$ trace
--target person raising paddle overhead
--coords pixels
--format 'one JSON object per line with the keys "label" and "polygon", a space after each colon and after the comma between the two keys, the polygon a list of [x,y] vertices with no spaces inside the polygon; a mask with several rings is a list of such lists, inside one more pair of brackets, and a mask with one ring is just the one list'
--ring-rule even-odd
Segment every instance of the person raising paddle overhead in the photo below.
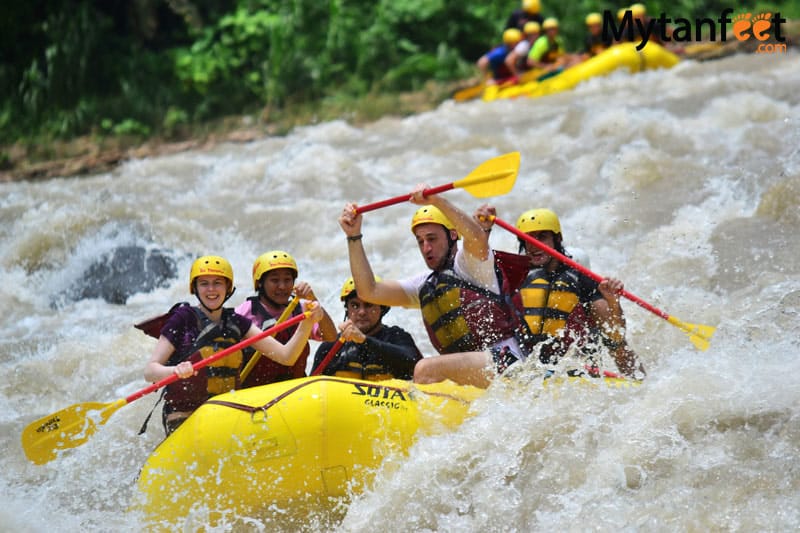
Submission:
{"label": "person raising paddle overhead", "polygon": [[[320,371],[319,367],[333,346],[332,342],[324,342],[319,346],[315,356],[313,371],[329,375],[374,381],[390,379],[412,379],[415,364],[423,357],[410,334],[398,326],[385,326],[381,320],[391,308],[370,303],[359,297],[352,276],[342,286],[340,298],[345,307],[345,321],[340,327],[342,344],[334,360]],[[376,276],[375,281],[380,282],[380,277]]]}
{"label": "person raising paddle overhead", "polygon": [[[257,293],[235,308],[236,313],[248,317],[261,330],[267,329],[278,322],[307,310],[312,302],[318,301],[309,283],[303,281],[297,282],[299,271],[296,261],[289,253],[281,250],[273,250],[263,254],[256,259],[253,265],[252,274],[254,289]],[[306,342],[301,354],[290,368],[268,358],[257,356],[251,348],[244,351],[245,370],[241,376],[241,389],[293,378],[304,377],[310,348]],[[323,308],[321,320],[314,326],[310,339],[317,341],[332,341],[336,339],[337,333],[331,318]],[[287,342],[296,328],[290,328],[277,334],[275,338],[281,342]],[[253,357],[258,359],[251,364]]]}
{"label": "person raising paddle overhead", "polygon": [[[471,218],[439,195],[423,196],[424,186],[418,186],[410,196],[410,202],[421,206],[412,217],[411,229],[429,271],[408,279],[375,281],[372,271],[361,241],[362,217],[354,204],[346,204],[339,221],[347,239],[351,271],[360,297],[376,304],[420,308],[425,326],[432,344],[443,355],[423,359],[417,363],[414,372],[414,382],[429,383],[450,379],[457,383],[487,387],[494,374],[493,367],[503,366],[506,358],[520,357],[521,350],[514,336],[516,318],[510,306],[503,298],[501,288],[509,292],[525,275],[513,277],[513,260],[499,260],[488,246],[488,234]],[[459,249],[458,242],[463,235],[464,247]]]}
{"label": "person raising paddle overhead", "polygon": [[[260,334],[261,330],[248,318],[238,314],[231,308],[222,307],[234,292],[234,280],[232,267],[226,259],[218,256],[203,256],[196,260],[191,267],[189,282],[190,293],[197,295],[199,306],[181,305],[176,307],[162,327],[158,341],[144,370],[144,378],[150,382],[156,382],[174,374],[182,378],[165,388],[163,414],[164,429],[168,436],[196,409],[211,396],[229,391],[237,387],[242,358],[241,351],[234,352],[195,373],[192,364],[227,346]],[[291,366],[301,354],[314,324],[322,318],[322,308],[314,303],[309,319],[301,322],[292,336],[285,344],[267,336],[252,345],[266,356],[283,365]]]}

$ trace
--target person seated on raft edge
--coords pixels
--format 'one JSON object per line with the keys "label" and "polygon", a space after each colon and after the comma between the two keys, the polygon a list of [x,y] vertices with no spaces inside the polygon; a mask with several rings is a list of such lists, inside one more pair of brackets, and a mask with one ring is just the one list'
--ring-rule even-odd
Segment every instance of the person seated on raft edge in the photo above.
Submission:
{"label": "person seated on raft edge", "polygon": [[[414,382],[419,383],[433,383],[449,379],[459,384],[487,388],[499,367],[505,367],[505,359],[521,357],[521,351],[514,334],[518,319],[501,292],[512,292],[527,272],[527,257],[493,251],[489,248],[488,235],[475,220],[439,195],[423,196],[424,185],[420,185],[412,192],[410,202],[420,206],[411,219],[411,230],[416,239],[418,248],[430,271],[403,280],[384,280],[376,282],[362,243],[362,215],[357,213],[355,204],[346,204],[338,221],[347,238],[350,267],[358,294],[362,299],[381,305],[419,308],[431,343],[441,355],[420,359],[414,369]],[[457,245],[462,235],[464,244],[462,249]]]}
{"label": "person seated on raft edge", "polygon": [[525,24],[523,31],[523,39],[518,42],[504,60],[506,66],[511,73],[510,81],[517,81],[520,74],[528,70],[527,57],[533,42],[539,38],[541,30],[540,23],[531,21]]}
{"label": "person seated on raft edge", "polygon": [[[233,390],[236,386],[243,357],[241,351],[235,352],[196,372],[192,369],[194,363],[242,340],[260,334],[261,330],[254,325],[249,318],[239,315],[231,308],[222,307],[234,292],[234,280],[232,267],[226,259],[218,256],[202,256],[195,261],[190,269],[189,286],[190,294],[197,295],[199,306],[181,305],[175,308],[162,328],[156,345],[144,370],[144,379],[153,383],[175,374],[181,379],[165,387],[162,417],[166,434],[170,434],[196,409],[212,396]],[[251,344],[267,357],[287,366],[292,365],[300,355],[315,323],[319,322],[323,315],[321,307],[314,302],[309,318],[301,322],[290,339],[285,344],[268,336]]]}
{"label": "person seated on raft edge", "polygon": [[587,15],[585,19],[585,23],[587,30],[587,34],[584,41],[585,47],[581,59],[585,60],[595,56],[604,51],[614,44],[612,37],[604,38],[602,30],[603,19],[600,13],[594,12]]}
{"label": "person seated on raft edge", "polygon": [[542,23],[544,19],[541,14],[541,4],[540,0],[521,0],[521,8],[514,10],[510,15],[505,25],[504,29],[515,28],[524,32],[524,27],[527,23],[532,22]]}
{"label": "person seated on raft edge", "polygon": [[493,48],[475,62],[485,80],[491,71],[491,78],[486,81],[487,84],[494,84],[503,82],[510,79],[513,75],[512,71],[508,68],[505,62],[506,58],[514,48],[523,38],[522,32],[514,28],[503,31],[503,44],[497,46]]}
{"label": "person seated on raft edge", "polygon": [[[289,304],[293,293],[296,298],[300,298],[299,305],[292,311],[292,316],[306,311],[312,302],[318,301],[309,283],[304,281],[297,282],[299,271],[296,260],[287,252],[280,250],[273,250],[260,255],[255,261],[252,268],[254,290],[257,294],[248,298],[235,309],[236,313],[249,318],[259,329],[264,330],[273,326]],[[238,387],[242,389],[305,376],[308,356],[310,352],[310,345],[306,342],[300,355],[292,366],[286,366],[265,357],[260,357]],[[310,336],[311,341],[333,341],[338,337],[334,323],[323,307],[321,320],[315,325]],[[297,327],[293,326],[277,333],[274,338],[281,342],[287,342]],[[247,348],[243,351],[244,357],[243,365],[246,366],[255,353],[253,349]]]}
{"label": "person seated on raft edge", "polygon": [[[411,335],[400,327],[383,325],[382,318],[391,308],[367,302],[359,297],[352,276],[343,283],[340,298],[345,308],[345,322],[340,325],[340,338],[345,341],[334,358],[321,374],[373,381],[392,379],[412,380],[415,364],[423,358]],[[314,358],[313,370],[317,369],[333,346],[333,342],[323,342],[318,348]],[[381,281],[381,277],[375,276],[377,282]]]}
{"label": "person seated on raft edge", "polygon": [[[599,283],[520,238],[520,252],[526,254],[530,262],[530,270],[525,280],[511,299],[523,319],[523,329],[520,338],[526,356],[536,353],[543,364],[555,364],[573,345],[591,362],[587,367],[590,375],[599,375],[599,370],[592,361],[592,355],[598,352],[600,343],[609,350],[621,374],[631,377],[643,377],[645,373],[642,365],[637,363],[636,355],[628,346],[625,339],[625,319],[618,294],[625,288],[620,279],[608,278]],[[516,221],[516,228],[566,256],[560,222],[556,214],[548,209],[531,209],[521,214]],[[491,230],[496,209],[485,204],[476,211],[476,218],[485,230]]]}
{"label": "person seated on raft edge", "polygon": [[544,34],[535,41],[532,46],[528,58],[528,68],[540,68],[545,72],[551,72],[558,69],[566,69],[575,64],[579,63],[581,59],[579,55],[569,54],[565,52],[563,40],[559,34],[559,24],[557,18],[549,17],[541,25]]}

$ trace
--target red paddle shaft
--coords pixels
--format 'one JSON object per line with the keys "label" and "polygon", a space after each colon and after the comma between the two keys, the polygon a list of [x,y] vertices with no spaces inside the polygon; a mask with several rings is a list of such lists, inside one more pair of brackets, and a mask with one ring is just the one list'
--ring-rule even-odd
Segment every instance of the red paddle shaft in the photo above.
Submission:
{"label": "red paddle shaft", "polygon": [[311,374],[311,376],[316,376],[321,374],[329,364],[344,343],[344,339],[340,336],[318,366]]}
{"label": "red paddle shaft", "polygon": [[[596,281],[600,282],[606,279],[601,276],[586,268],[570,258],[541,242],[500,218],[494,217],[494,223],[511,232],[562,262],[563,262],[579,271]],[[667,320],[670,320],[670,315],[663,311],[655,307],[633,294],[623,289],[620,294],[630,300],[647,310]]]}
{"label": "red paddle shaft", "polygon": [[[298,323],[309,317],[310,312],[305,312],[278,324],[252,337],[245,339],[198,362],[193,365],[194,370],[200,369],[220,359],[271,335]],[[176,373],[146,387],[136,392],[125,398],[126,405],[146,395],[172,383],[180,379]]]}
{"label": "red paddle shaft", "polygon": [[[362,206],[357,207],[356,212],[359,213],[364,213],[388,206],[408,201],[412,198],[412,194],[406,194],[404,195],[395,197]],[[441,193],[455,188],[455,183],[450,183],[448,184],[439,186],[423,190],[423,196],[429,196]]]}

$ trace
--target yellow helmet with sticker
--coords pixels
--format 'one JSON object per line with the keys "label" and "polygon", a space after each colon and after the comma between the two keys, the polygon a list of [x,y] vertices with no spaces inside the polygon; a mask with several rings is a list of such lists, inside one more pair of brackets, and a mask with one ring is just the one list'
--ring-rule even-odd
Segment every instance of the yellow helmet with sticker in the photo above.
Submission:
{"label": "yellow helmet with sticker", "polygon": [[557,215],[552,210],[540,208],[538,209],[532,209],[525,212],[520,215],[516,223],[516,228],[525,233],[544,231],[551,231],[556,234],[561,234],[561,229],[560,222]]}
{"label": "yellow helmet with sticker", "polygon": [[456,230],[455,225],[444,214],[440,209],[431,205],[427,205],[419,208],[412,217],[411,226],[411,230],[413,234],[416,227],[422,224],[433,223],[442,225],[448,230]]}
{"label": "yellow helmet with sticker", "polygon": [[254,263],[252,272],[253,276],[254,289],[259,290],[259,284],[263,275],[273,270],[287,268],[294,271],[295,278],[299,275],[299,271],[295,259],[287,252],[280,250],[273,250],[260,255]]}
{"label": "yellow helmet with sticker", "polygon": [[228,280],[229,284],[226,296],[230,296],[233,292],[234,279],[231,264],[225,259],[219,256],[207,255],[209,256],[203,256],[194,261],[190,272],[189,289],[191,294],[195,294],[195,281],[197,277],[205,275],[211,275],[220,276]]}
{"label": "yellow helmet with sticker", "polygon": [[[354,280],[351,275],[344,283],[341,289],[340,298],[341,301],[344,301],[356,291]],[[383,280],[379,276],[375,275],[374,278],[377,283]]]}

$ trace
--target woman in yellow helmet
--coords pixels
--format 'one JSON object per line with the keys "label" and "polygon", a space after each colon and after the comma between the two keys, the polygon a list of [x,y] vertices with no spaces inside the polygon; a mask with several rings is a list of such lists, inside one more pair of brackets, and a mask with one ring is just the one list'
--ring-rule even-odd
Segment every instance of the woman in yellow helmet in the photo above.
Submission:
{"label": "woman in yellow helmet", "polygon": [[[241,351],[233,353],[196,372],[192,369],[194,363],[242,340],[262,333],[248,318],[238,314],[231,308],[222,307],[234,291],[233,271],[229,262],[220,256],[202,256],[194,262],[190,271],[189,284],[190,293],[198,298],[199,306],[182,305],[174,306],[160,332],[157,343],[144,370],[144,378],[150,382],[157,382],[176,373],[181,379],[167,386],[164,393],[163,421],[166,433],[171,433],[196,409],[211,396],[232,390],[237,386],[242,359]],[[300,355],[314,324],[322,317],[321,306],[315,305],[309,318],[301,322],[294,334],[285,344],[268,337],[251,344],[267,357],[285,365],[292,365]]]}
{"label": "woman in yellow helmet", "polygon": [[[423,357],[410,334],[398,326],[385,326],[381,318],[389,311],[389,307],[370,303],[358,296],[353,278],[351,276],[343,285],[340,297],[345,309],[345,322],[340,325],[340,337],[345,341],[334,358],[322,372],[322,374],[374,381],[389,379],[412,379],[415,364]],[[333,343],[325,342],[319,346],[315,356],[314,369],[316,370],[332,347]],[[375,281],[380,282],[381,278],[376,276]]]}
{"label": "woman in yellow helmet", "polygon": [[[297,281],[299,270],[295,259],[287,252],[280,250],[272,250],[261,255],[255,260],[252,271],[253,287],[257,294],[248,298],[236,308],[236,312],[251,319],[256,326],[263,330],[273,326],[290,303],[292,296],[299,299],[299,306],[295,307],[293,314],[298,314],[306,310],[317,299],[309,283],[304,281]],[[306,343],[301,354],[291,367],[283,365],[261,356],[244,378],[240,388],[245,388],[262,385],[278,381],[305,376],[310,346]],[[321,321],[314,327],[310,339],[317,341],[334,341],[337,335],[335,326],[327,313],[323,308]],[[275,338],[282,342],[286,342],[296,329],[292,327],[278,333]],[[253,350],[245,350],[245,366],[254,355]]]}

